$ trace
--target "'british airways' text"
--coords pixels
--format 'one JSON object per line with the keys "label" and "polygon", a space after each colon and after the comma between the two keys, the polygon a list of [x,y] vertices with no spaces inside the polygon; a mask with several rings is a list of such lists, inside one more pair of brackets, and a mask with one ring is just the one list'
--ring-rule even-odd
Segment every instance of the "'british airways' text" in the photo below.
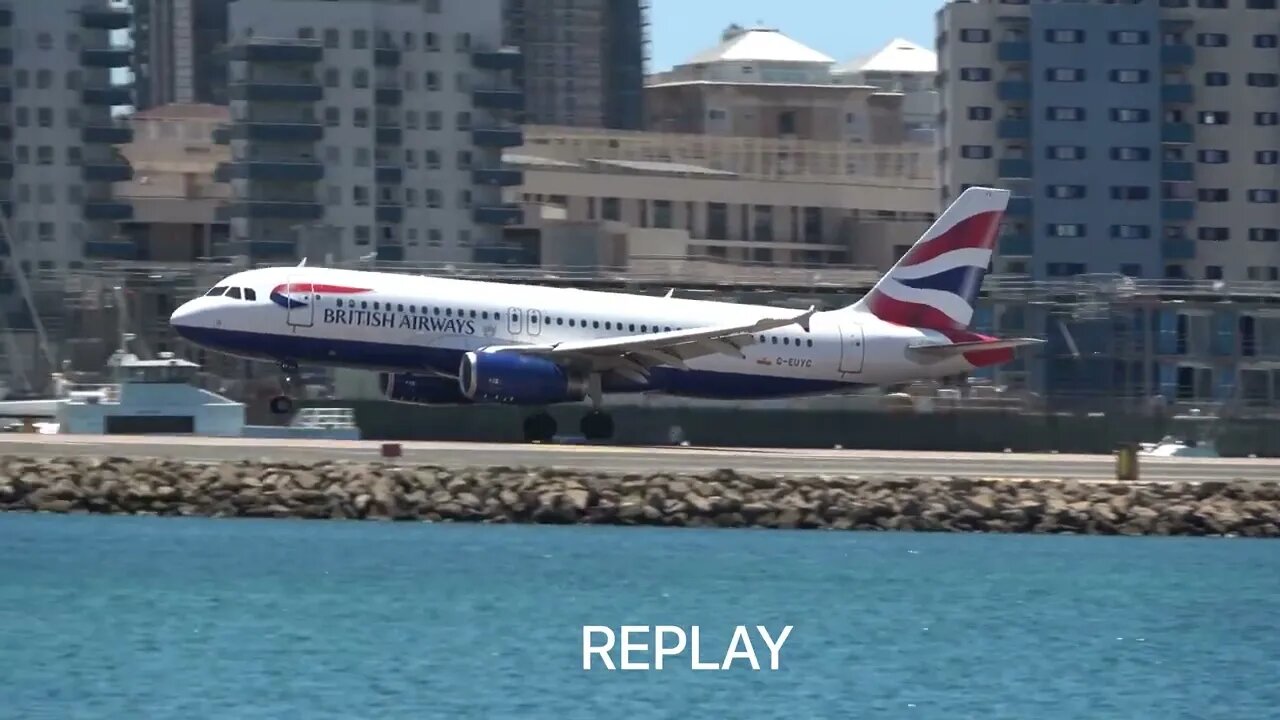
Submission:
{"label": "'british airways' text", "polygon": [[475,334],[475,322],[469,319],[440,317],[383,311],[325,308],[323,319],[324,324],[335,324],[381,328],[410,330],[420,332],[440,332],[462,334]]}

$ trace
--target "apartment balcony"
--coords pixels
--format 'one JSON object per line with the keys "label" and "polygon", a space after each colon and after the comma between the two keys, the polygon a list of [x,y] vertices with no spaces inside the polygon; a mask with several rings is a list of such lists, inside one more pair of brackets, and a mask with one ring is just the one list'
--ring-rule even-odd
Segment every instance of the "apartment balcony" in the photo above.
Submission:
{"label": "apartment balcony", "polygon": [[6,6],[4,7],[0,7],[0,28],[11,27],[13,20],[13,13],[11,7]]}
{"label": "apartment balcony", "polygon": [[320,41],[284,38],[255,38],[232,47],[228,58],[232,60],[261,63],[298,63],[309,64],[319,62],[323,56],[323,47]]}
{"label": "apartment balcony", "polygon": [[377,87],[374,92],[374,96],[375,104],[399,106],[403,100],[403,91],[400,87],[387,86],[382,87]]}
{"label": "apartment balcony", "polygon": [[1032,253],[1032,239],[1030,235],[1025,233],[1016,233],[1000,236],[998,240],[998,251],[1001,256],[1030,256]]}
{"label": "apartment balcony", "polygon": [[400,50],[393,48],[375,48],[374,53],[374,65],[382,67],[399,67],[402,61],[402,54]]}
{"label": "apartment balcony", "polygon": [[85,67],[108,68],[122,68],[131,66],[132,50],[129,46],[110,46],[99,48],[88,48],[80,50],[80,64]]}
{"label": "apartment balcony", "polygon": [[0,159],[0,180],[9,180],[13,178],[14,174],[14,165],[12,160],[8,158]]}
{"label": "apartment balcony", "polygon": [[999,100],[1007,102],[1022,102],[1029,101],[1031,97],[1031,85],[1029,82],[1020,80],[1008,80],[997,83],[997,95]]}
{"label": "apartment balcony", "polygon": [[0,50],[0,66],[7,66],[12,65],[13,59],[13,49],[10,47],[2,47]]}
{"label": "apartment balcony", "polygon": [[481,127],[471,129],[472,144],[478,147],[500,148],[519,147],[524,144],[523,130],[517,125],[505,126]]}
{"label": "apartment balcony", "polygon": [[486,88],[472,90],[472,98],[474,106],[491,110],[514,111],[523,111],[525,106],[524,92],[516,88]]}
{"label": "apartment balcony", "polygon": [[126,126],[105,125],[103,126],[86,126],[81,129],[81,143],[89,145],[101,144],[108,145],[116,145],[132,143],[134,136],[133,128]]}
{"label": "apartment balcony", "polygon": [[384,223],[397,224],[403,221],[403,206],[397,203],[387,202],[380,202],[375,209],[375,221],[379,223]]}
{"label": "apartment balcony", "polygon": [[85,162],[82,166],[82,179],[87,182],[124,182],[134,179],[134,170],[129,164],[120,162],[96,163]]}
{"label": "apartment balcony", "polygon": [[394,185],[403,183],[403,170],[399,165],[380,164],[375,169],[375,182],[378,184],[390,184]]}
{"label": "apartment balcony", "polygon": [[1196,245],[1194,240],[1187,238],[1166,238],[1162,240],[1162,251],[1165,261],[1171,261],[1176,260],[1180,261],[1193,260],[1196,256]]}
{"label": "apartment balcony", "polygon": [[1006,158],[998,161],[998,177],[1003,178],[1028,178],[1032,177],[1032,164],[1030,160],[1018,158]]}
{"label": "apartment balcony", "polygon": [[1189,182],[1194,180],[1194,165],[1189,162],[1176,162],[1166,161],[1162,163],[1162,171],[1161,176],[1163,181],[1182,182]]}
{"label": "apartment balcony", "polygon": [[1188,66],[1194,64],[1195,58],[1195,53],[1194,48],[1190,45],[1165,45],[1161,47],[1161,61],[1164,66]]}
{"label": "apartment balcony", "polygon": [[84,256],[88,259],[117,260],[136,260],[138,255],[138,247],[133,241],[85,241],[83,248]]}
{"label": "apartment balcony", "polygon": [[1004,118],[999,121],[997,125],[997,134],[1000,139],[1029,139],[1031,130],[1029,120],[1024,118]]}
{"label": "apartment balcony", "polygon": [[1195,201],[1191,200],[1163,200],[1161,204],[1161,219],[1167,221],[1190,221],[1195,219]]}
{"label": "apartment balcony", "polygon": [[214,145],[228,145],[233,135],[232,127],[227,125],[221,125],[213,129],[211,139]]}
{"label": "apartment balcony", "polygon": [[518,205],[496,205],[473,208],[473,219],[475,223],[485,225],[498,225],[503,226],[520,224],[523,220],[523,209]]}
{"label": "apartment balcony", "polygon": [[472,170],[472,185],[478,185],[504,187],[515,187],[523,184],[523,171],[505,168],[482,168]]}
{"label": "apartment balcony", "polygon": [[479,51],[472,54],[472,64],[476,69],[495,72],[508,71],[517,71],[523,67],[523,57],[519,48],[508,47],[495,50]]}
{"label": "apartment balcony", "polygon": [[0,125],[0,141],[11,141],[13,138],[13,129],[12,125],[6,124],[4,125]]}
{"label": "apartment balcony", "polygon": [[1029,41],[1004,41],[997,44],[997,59],[1001,62],[1026,62],[1030,60],[1031,48]]}
{"label": "apartment balcony", "polygon": [[397,145],[402,143],[403,137],[402,127],[396,126],[385,125],[379,126],[375,129],[375,143],[381,145]]}
{"label": "apartment balcony", "polygon": [[132,86],[128,85],[106,85],[108,86],[88,87],[81,90],[81,102],[86,105],[111,107],[115,106],[132,105],[134,101]]}
{"label": "apartment balcony", "polygon": [[1161,134],[1161,139],[1163,143],[1180,144],[1188,144],[1193,142],[1194,134],[1194,129],[1192,125],[1188,123],[1169,123],[1167,122],[1162,125]]}
{"label": "apartment balcony", "polygon": [[242,179],[273,182],[315,182],[323,179],[325,172],[324,165],[314,160],[297,159],[299,160],[253,160],[220,164],[215,171],[215,181],[226,182],[236,179]]}
{"label": "apartment balcony", "polygon": [[229,218],[266,218],[292,220],[317,220],[323,217],[324,209],[322,205],[312,200],[237,200],[227,205],[224,213],[220,213]]}
{"label": "apartment balcony", "polygon": [[315,121],[300,121],[296,122],[276,121],[269,122],[257,121],[238,122],[232,129],[232,138],[268,142],[295,143],[313,143],[322,139],[324,135],[324,126]]}
{"label": "apartment balcony", "polygon": [[7,104],[12,102],[12,87],[7,84],[0,84],[0,104]]}
{"label": "apartment balcony", "polygon": [[1022,217],[1031,216],[1033,209],[1032,199],[1027,196],[1011,196],[1007,206],[1007,214],[1016,217]]}
{"label": "apartment balcony", "polygon": [[1179,83],[1175,84],[1164,84],[1161,89],[1162,102],[1167,103],[1183,104],[1192,103],[1194,100],[1194,93],[1192,85],[1188,83]]}
{"label": "apartment balcony", "polygon": [[324,88],[319,82],[276,82],[256,80],[249,80],[229,85],[228,92],[230,99],[253,102],[276,102],[313,103],[321,101],[324,97]]}
{"label": "apartment balcony", "polygon": [[[90,29],[113,30],[122,30],[130,28],[132,21],[132,10],[125,8],[94,5],[85,7],[80,10],[81,20],[81,26]],[[33,2],[36,0],[24,0]]]}
{"label": "apartment balcony", "polygon": [[403,246],[397,245],[379,245],[376,250],[377,254],[377,260],[382,261],[389,261],[398,262],[404,260],[404,250]]}
{"label": "apartment balcony", "polygon": [[83,216],[84,220],[119,221],[131,220],[134,215],[134,209],[131,203],[112,200],[90,200],[83,205]]}

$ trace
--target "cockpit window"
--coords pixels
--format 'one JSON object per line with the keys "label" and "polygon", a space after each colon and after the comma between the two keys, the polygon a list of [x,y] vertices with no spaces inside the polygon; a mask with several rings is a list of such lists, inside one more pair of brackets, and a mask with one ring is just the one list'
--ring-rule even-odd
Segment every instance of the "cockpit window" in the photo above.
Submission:
{"label": "cockpit window", "polygon": [[232,287],[227,290],[226,296],[235,299],[241,299],[241,289],[237,287]]}
{"label": "cockpit window", "polygon": [[250,301],[256,301],[256,293],[254,289],[250,288],[244,288],[244,299]]}
{"label": "cockpit window", "polygon": [[228,288],[224,286],[215,286],[208,291],[205,295],[211,297],[223,295]]}

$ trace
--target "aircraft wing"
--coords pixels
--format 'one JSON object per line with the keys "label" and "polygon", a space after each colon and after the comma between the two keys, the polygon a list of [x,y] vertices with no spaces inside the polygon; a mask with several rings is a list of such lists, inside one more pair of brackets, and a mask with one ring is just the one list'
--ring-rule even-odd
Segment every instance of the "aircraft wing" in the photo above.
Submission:
{"label": "aircraft wing", "polygon": [[683,369],[686,360],[717,353],[743,357],[742,348],[756,342],[755,334],[795,324],[807,330],[817,307],[811,307],[806,311],[789,317],[765,318],[749,323],[705,327],[663,332],[547,344],[513,345],[486,348],[486,352],[516,352],[563,360],[569,363],[589,364],[594,371],[614,370],[629,378],[642,382],[649,368],[659,365],[669,365]]}
{"label": "aircraft wing", "polygon": [[972,351],[1007,349],[1043,344],[1044,340],[1032,338],[1013,338],[982,341],[970,341],[941,344],[921,344],[908,347],[909,351],[923,355],[938,357],[947,357]]}

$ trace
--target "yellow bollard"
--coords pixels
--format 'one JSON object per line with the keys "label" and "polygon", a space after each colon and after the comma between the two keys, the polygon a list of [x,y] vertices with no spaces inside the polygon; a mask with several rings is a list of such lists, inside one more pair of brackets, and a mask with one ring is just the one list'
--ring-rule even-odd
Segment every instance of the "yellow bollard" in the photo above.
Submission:
{"label": "yellow bollard", "polygon": [[1126,481],[1136,481],[1139,476],[1139,466],[1137,446],[1132,444],[1125,444],[1116,450],[1116,474],[1117,480]]}

